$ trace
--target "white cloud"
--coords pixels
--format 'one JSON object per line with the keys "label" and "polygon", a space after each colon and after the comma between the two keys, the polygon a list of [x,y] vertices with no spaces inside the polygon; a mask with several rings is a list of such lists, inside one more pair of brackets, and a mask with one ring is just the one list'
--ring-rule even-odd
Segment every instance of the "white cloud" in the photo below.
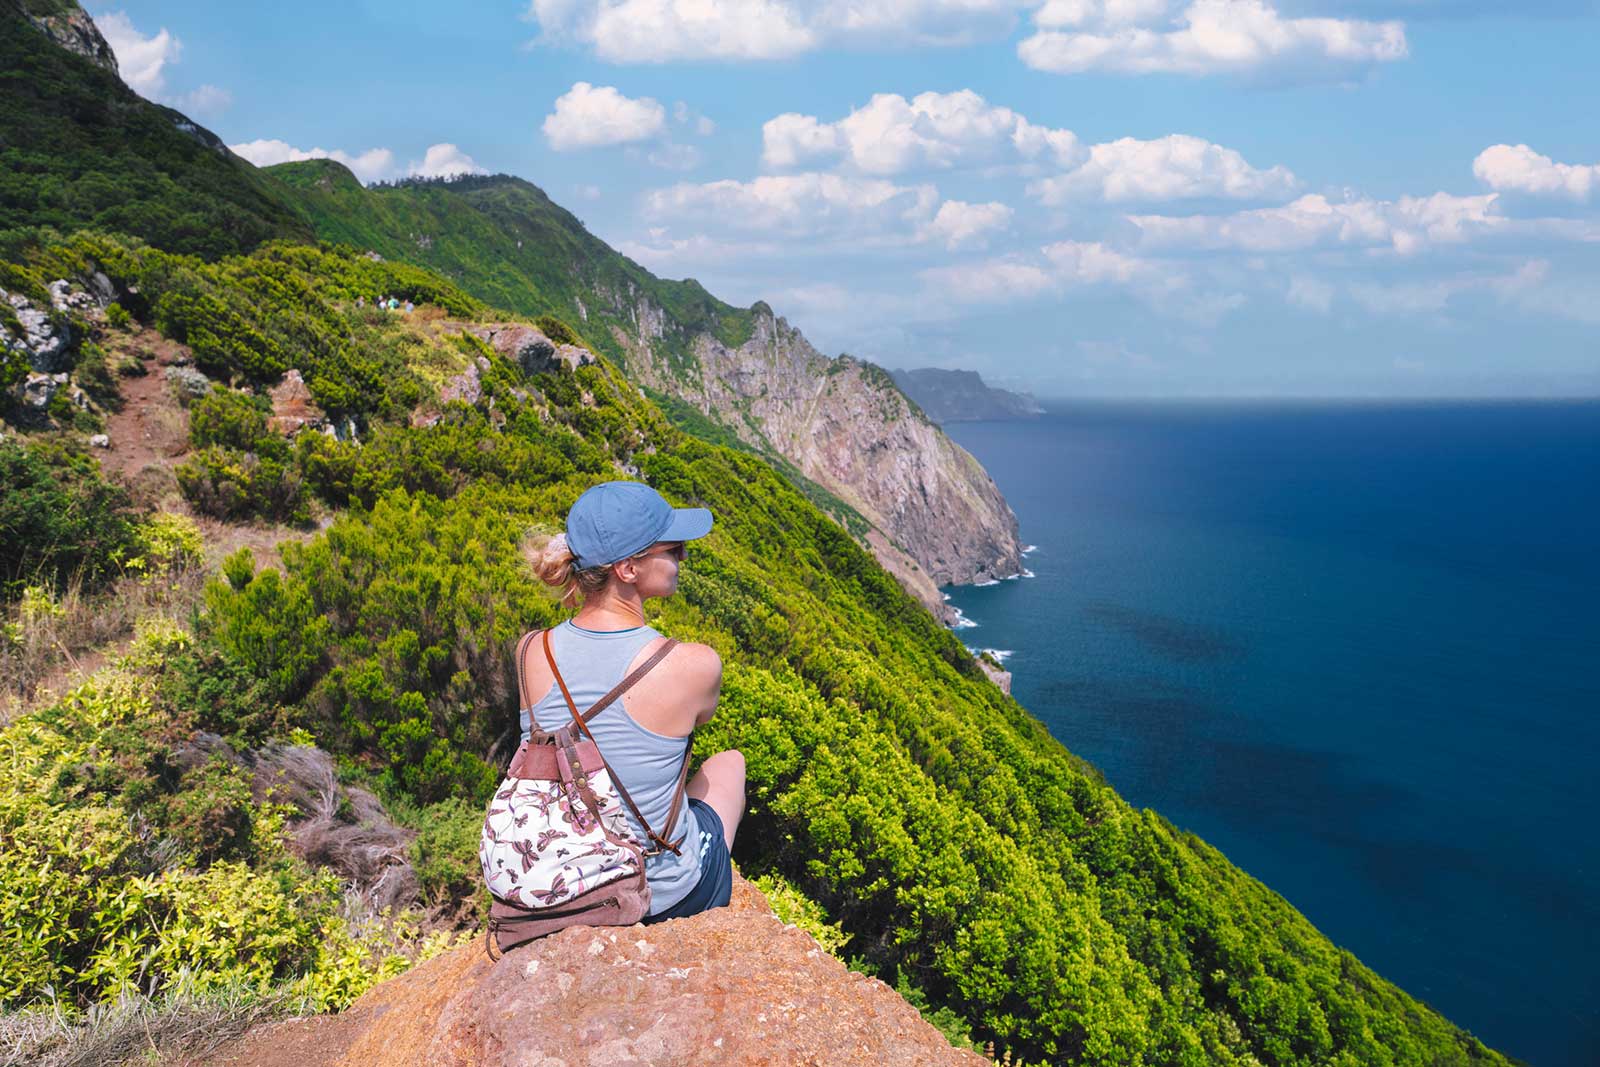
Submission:
{"label": "white cloud", "polygon": [[588,201],[594,201],[600,199],[602,195],[602,191],[598,185],[590,184],[579,184],[574,187],[574,191],[578,198]]}
{"label": "white cloud", "polygon": [[887,176],[917,171],[989,164],[1048,163],[1065,171],[1033,182],[1028,190],[1048,205],[1058,205],[1078,196],[1115,202],[1206,197],[1245,199],[1282,198],[1291,195],[1298,184],[1293,174],[1281,165],[1262,170],[1251,166],[1237,151],[1180,133],[1149,141],[1126,138],[1085,149],[1072,131],[1037,125],[1008,107],[992,105],[971,89],[948,93],[924,92],[909,100],[897,94],[879,94],[838,121],[824,122],[812,115],[785,113],[763,125],[763,164],[771,169],[786,169],[837,160],[856,172]]}
{"label": "white cloud", "polygon": [[1009,256],[982,261],[931,268],[921,272],[922,281],[943,299],[972,304],[1006,303],[1030,299],[1059,288],[1060,281],[1048,266],[1021,256]]}
{"label": "white cloud", "polygon": [[886,41],[896,46],[952,46],[1005,37],[1014,28],[1019,13],[1035,5],[1039,0],[531,0],[527,16],[539,23],[542,43],[583,45],[609,63],[647,63],[686,60],[756,61],[785,59],[829,45],[881,48]]}
{"label": "white cloud", "polygon": [[[1037,256],[1016,254],[924,270],[920,275],[925,284],[942,298],[967,303],[1007,303],[1084,286],[1109,285],[1130,287],[1149,300],[1167,296],[1187,284],[1184,278],[1164,265],[1120,252],[1100,242],[1060,241],[1042,247]],[[1168,301],[1169,310],[1180,310],[1180,304]]]}
{"label": "white cloud", "polygon": [[1473,164],[1473,172],[1478,179],[1497,191],[1557,196],[1585,203],[1594,191],[1600,188],[1600,164],[1584,165],[1558,163],[1523,144],[1514,146],[1499,144],[1487,148],[1477,156]]}
{"label": "white cloud", "polygon": [[821,123],[816,117],[794,113],[786,113],[767,121],[763,126],[763,162],[766,167],[781,169],[799,166],[820,158],[832,157],[844,149],[843,137],[835,124]]}
{"label": "white cloud", "polygon": [[177,63],[183,44],[164,27],[148,38],[139,33],[126,12],[116,11],[94,16],[94,21],[115,54],[122,80],[136,92],[151,99],[158,99],[165,91],[164,69],[168,63]]}
{"label": "white cloud", "polygon": [[700,59],[761,60],[784,58],[810,50],[818,43],[818,35],[802,22],[790,4],[777,0],[532,0],[529,14],[538,20],[544,38],[555,43],[573,42],[590,46],[598,57],[612,63],[642,63]]}
{"label": "white cloud", "polygon": [[1059,277],[1073,283],[1093,284],[1110,282],[1124,284],[1154,277],[1158,272],[1149,262],[1118,252],[1099,242],[1062,241],[1048,245],[1041,250],[1048,261],[1053,264]]}
{"label": "white cloud", "polygon": [[948,249],[983,243],[990,232],[1002,230],[1009,225],[1013,213],[1011,208],[999,202],[975,204],[951,199],[941,204],[933,219],[925,226],[924,235],[930,239],[943,242]]}
{"label": "white cloud", "polygon": [[1051,0],[1034,15],[1037,31],[1018,45],[1018,55],[1029,67],[1060,74],[1095,70],[1134,74],[1175,73],[1194,75],[1253,72],[1270,67],[1299,78],[1406,58],[1408,50],[1403,23],[1329,18],[1285,18],[1266,0],[1196,0],[1181,10],[1154,0]]}
{"label": "white cloud", "polygon": [[692,222],[755,232],[783,233],[798,236],[881,233],[920,228],[934,217],[938,196],[932,185],[902,186],[885,180],[816,173],[760,177],[747,182],[724,180],[701,184],[681,184],[649,193],[643,202],[647,214],[658,219]]}
{"label": "white cloud", "polygon": [[623,240],[615,243],[616,250],[655,272],[678,275],[706,268],[718,269],[733,261],[770,258],[780,253],[782,246],[775,242],[727,240],[700,234],[685,238],[672,238],[665,227],[653,227],[648,230],[644,240]]}
{"label": "white cloud", "polygon": [[1336,202],[1316,193],[1304,196],[1284,206],[1219,215],[1187,216],[1135,215],[1127,217],[1141,230],[1141,247],[1190,251],[1217,250],[1280,253],[1323,247],[1346,246],[1377,248],[1386,246],[1404,255],[1433,244],[1458,243],[1500,227],[1506,221],[1496,210],[1497,194],[1462,197],[1440,192],[1428,197],[1403,197],[1393,202],[1359,198]]}
{"label": "white cloud", "polygon": [[1280,165],[1264,170],[1254,168],[1236,151],[1193,136],[1176,134],[1148,141],[1125,138],[1091,147],[1085,163],[1066,173],[1034,182],[1028,190],[1048,205],[1059,205],[1077,196],[1093,196],[1109,202],[1158,201],[1200,197],[1240,199],[1276,198],[1291,195],[1298,183],[1293,173]]}
{"label": "white cloud", "polygon": [[657,101],[648,97],[633,99],[608,86],[596,87],[581,80],[556,101],[552,113],[545,118],[542,129],[551,147],[559,151],[615,145],[650,139],[660,133],[665,123],[665,111]]}
{"label": "white cloud", "polygon": [[257,166],[264,167],[286,162],[314,159],[333,159],[349,167],[362,182],[367,183],[388,177],[394,169],[394,154],[388,148],[373,148],[355,155],[339,150],[328,150],[318,147],[308,150],[299,149],[281,140],[261,139],[255,141],[230,145],[232,151]]}
{"label": "white cloud", "polygon": [[763,125],[763,163],[773,168],[795,167],[814,160],[843,156],[855,169],[868,174],[891,175],[917,169],[936,169],[1012,158],[1046,158],[1062,166],[1076,161],[1080,150],[1072,132],[1037,126],[1007,107],[991,105],[970,89],[950,93],[924,92],[909,100],[897,94],[879,94],[835,123],[824,123],[814,116],[786,113]]}
{"label": "white cloud", "polygon": [[214,118],[225,112],[232,103],[232,95],[228,90],[209,84],[203,84],[195,89],[174,98],[171,102],[173,106],[187,114],[208,118]]}
{"label": "white cloud", "polygon": [[484,174],[488,171],[478,164],[469,156],[452,143],[437,143],[427,149],[423,160],[410,162],[407,171],[408,176],[436,178],[465,174]]}

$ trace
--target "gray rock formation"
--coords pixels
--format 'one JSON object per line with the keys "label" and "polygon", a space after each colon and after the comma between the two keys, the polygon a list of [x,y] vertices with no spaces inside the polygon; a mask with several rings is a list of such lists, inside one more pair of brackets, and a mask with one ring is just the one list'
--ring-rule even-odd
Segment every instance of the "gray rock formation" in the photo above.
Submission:
{"label": "gray rock formation", "polygon": [[882,536],[867,538],[879,560],[939,616],[948,615],[935,586],[1003,577],[1021,571],[1021,544],[1015,517],[983,467],[916,409],[881,368],[847,357],[827,358],[810,345],[800,332],[759,304],[751,338],[734,350],[704,333],[694,341],[698,368],[670,367],[652,351],[650,340],[661,335],[663,317],[660,310],[641,300],[634,314],[639,336],[616,335],[629,351],[629,375],[652,389],[682,398],[729,427],[751,446],[772,449],[791,461],[806,476],[857,510]]}
{"label": "gray rock formation", "polygon": [[31,373],[15,387],[17,398],[24,407],[40,411],[48,407],[55,395],[68,382],[68,375],[64,373],[53,374]]}
{"label": "gray rock formation", "polygon": [[595,356],[588,349],[568,344],[557,344],[535,327],[522,324],[496,324],[472,329],[471,333],[491,346],[497,353],[519,364],[526,374],[536,374],[559,370],[570,371],[595,362]]}
{"label": "gray rock formation", "polygon": [[[0,290],[0,298],[10,306],[21,328],[20,335],[0,328],[0,343],[8,353],[21,353],[35,372],[48,375],[70,368],[74,337],[65,317],[53,314],[52,310],[37,307],[23,295]],[[52,300],[56,293],[52,287]]]}
{"label": "gray rock formation", "polygon": [[202,372],[192,367],[179,365],[165,367],[163,375],[172,385],[180,400],[185,403],[203,397],[209,393],[213,386],[212,381]]}

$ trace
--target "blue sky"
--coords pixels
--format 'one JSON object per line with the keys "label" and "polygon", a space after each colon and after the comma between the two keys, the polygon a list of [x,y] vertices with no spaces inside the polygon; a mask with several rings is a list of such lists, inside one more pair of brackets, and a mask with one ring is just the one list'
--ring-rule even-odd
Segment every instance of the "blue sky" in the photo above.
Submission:
{"label": "blue sky", "polygon": [[847,351],[892,367],[955,366],[1046,396],[1563,396],[1600,394],[1600,24],[1596,3],[1468,0],[556,0],[450,5],[362,2],[247,6],[143,1],[89,9],[114,46],[130,86],[196,117],[257,163],[333,154],[367,180],[465,170],[515,173],[538,184],[607,241],[664,277],[693,277],[736,305],[764,298],[828,353]]}

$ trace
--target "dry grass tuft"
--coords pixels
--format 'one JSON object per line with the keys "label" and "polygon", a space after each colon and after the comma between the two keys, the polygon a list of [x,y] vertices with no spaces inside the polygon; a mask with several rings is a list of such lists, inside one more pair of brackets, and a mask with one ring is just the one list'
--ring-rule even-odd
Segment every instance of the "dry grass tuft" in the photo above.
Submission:
{"label": "dry grass tuft", "polygon": [[291,824],[295,851],[311,863],[331,869],[351,882],[353,891],[373,910],[410,905],[418,896],[419,884],[411,863],[409,846],[416,834],[393,823],[379,799],[365,789],[339,784],[332,756],[315,747],[270,744],[250,754],[258,798],[291,804],[299,817]]}
{"label": "dry grass tuft", "polygon": [[56,594],[43,587],[30,588],[18,602],[9,606],[0,622],[0,725],[8,723],[43,696],[60,694],[103,664],[108,654],[127,642],[140,619],[163,618],[183,622],[201,603],[206,571],[197,563],[179,565],[157,576],[126,575],[100,593],[85,592],[81,579],[69,579],[63,592]]}
{"label": "dry grass tuft", "polygon": [[133,994],[92,1006],[87,1012],[74,1018],[48,1008],[0,1013],[0,1067],[104,1067],[136,1061],[142,1064],[162,1064],[176,1061],[205,1062],[213,1053],[257,1023],[292,1010],[287,997],[234,989],[198,995],[181,987],[153,999]]}

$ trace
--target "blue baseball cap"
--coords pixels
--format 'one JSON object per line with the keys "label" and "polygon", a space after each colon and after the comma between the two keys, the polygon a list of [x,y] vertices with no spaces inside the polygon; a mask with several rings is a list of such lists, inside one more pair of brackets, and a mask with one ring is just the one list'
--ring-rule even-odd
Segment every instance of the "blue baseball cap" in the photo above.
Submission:
{"label": "blue baseball cap", "polygon": [[633,556],[656,542],[688,541],[709,534],[713,524],[712,512],[703,508],[673,508],[656,490],[642,483],[629,481],[611,481],[594,486],[582,494],[570,509],[566,521],[567,540],[581,570],[601,566]]}

